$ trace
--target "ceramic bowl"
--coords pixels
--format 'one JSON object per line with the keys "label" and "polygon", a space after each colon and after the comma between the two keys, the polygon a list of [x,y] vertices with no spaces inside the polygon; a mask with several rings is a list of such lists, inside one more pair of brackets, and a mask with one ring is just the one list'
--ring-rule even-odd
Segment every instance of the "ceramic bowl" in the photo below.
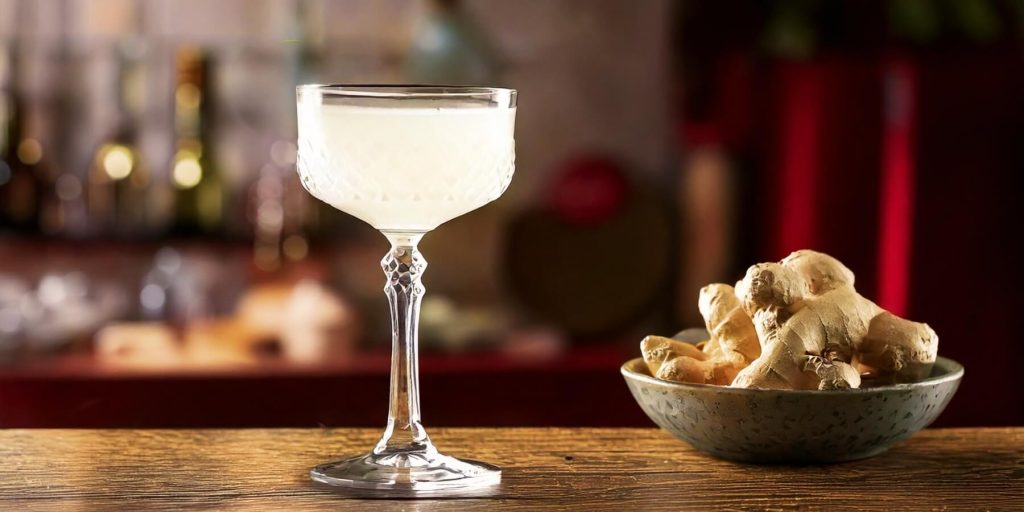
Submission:
{"label": "ceramic bowl", "polygon": [[621,372],[638,404],[656,424],[700,450],[720,458],[736,461],[767,463],[827,463],[855,460],[877,455],[932,423],[944,409],[959,386],[964,371],[960,363],[939,356],[929,378],[919,382],[862,389],[825,391],[744,389],[710,385],[669,382],[652,377],[641,358],[630,360],[621,367]]}

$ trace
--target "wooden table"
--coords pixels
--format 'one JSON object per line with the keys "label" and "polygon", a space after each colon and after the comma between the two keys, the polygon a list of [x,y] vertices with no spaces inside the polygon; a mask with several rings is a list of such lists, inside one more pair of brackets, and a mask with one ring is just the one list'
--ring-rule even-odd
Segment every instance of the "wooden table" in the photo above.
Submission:
{"label": "wooden table", "polygon": [[310,482],[306,473],[313,464],[365,450],[377,439],[378,431],[361,429],[203,430],[0,430],[0,510],[177,510],[188,508],[227,510],[519,510],[554,509],[581,510],[706,510],[717,507],[733,509],[902,510],[921,509],[1024,510],[1024,428],[928,430],[886,453],[868,460],[837,465],[800,467],[742,465],[709,458],[659,430],[649,429],[434,429],[433,437],[443,450],[496,463],[504,467],[504,480],[492,497],[467,499],[387,500],[356,499]]}

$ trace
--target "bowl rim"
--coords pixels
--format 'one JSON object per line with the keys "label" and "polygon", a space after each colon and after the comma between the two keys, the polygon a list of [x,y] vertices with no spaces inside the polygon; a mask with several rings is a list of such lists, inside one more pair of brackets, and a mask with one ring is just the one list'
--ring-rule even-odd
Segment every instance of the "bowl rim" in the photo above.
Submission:
{"label": "bowl rim", "polygon": [[841,395],[862,394],[896,390],[906,390],[935,385],[948,382],[961,380],[964,374],[964,367],[956,361],[938,355],[936,362],[948,367],[950,372],[944,374],[927,378],[917,382],[893,384],[873,387],[838,390],[802,390],[780,389],[738,388],[708,384],[687,383],[662,380],[647,374],[637,372],[629,368],[631,365],[644,364],[642,357],[632,358],[621,365],[620,372],[627,380],[632,379],[650,384],[663,385],[680,389],[703,390],[713,389],[719,392],[732,393],[754,393],[767,392],[794,395],[827,395],[832,394]]}

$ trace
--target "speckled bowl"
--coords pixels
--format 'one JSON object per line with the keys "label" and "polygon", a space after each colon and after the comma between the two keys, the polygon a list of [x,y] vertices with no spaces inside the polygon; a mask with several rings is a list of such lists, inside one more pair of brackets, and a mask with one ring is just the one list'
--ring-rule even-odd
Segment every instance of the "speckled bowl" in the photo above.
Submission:
{"label": "speckled bowl", "polygon": [[709,385],[668,382],[652,377],[641,358],[630,360],[620,368],[635,399],[647,415],[658,425],[700,450],[721,458],[736,461],[770,463],[827,463],[855,460],[877,455],[932,423],[944,409],[959,386],[964,371],[960,363],[939,356],[930,378],[920,382],[863,389],[826,391],[744,389]]}

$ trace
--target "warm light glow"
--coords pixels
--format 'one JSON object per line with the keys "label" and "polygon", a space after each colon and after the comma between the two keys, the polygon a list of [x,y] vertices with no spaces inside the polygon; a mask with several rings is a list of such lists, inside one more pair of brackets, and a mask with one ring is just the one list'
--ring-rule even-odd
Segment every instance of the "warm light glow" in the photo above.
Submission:
{"label": "warm light glow", "polygon": [[38,163],[42,157],[42,149],[41,145],[37,140],[30,138],[26,138],[20,142],[17,148],[17,155],[20,161],[28,165],[33,165]]}
{"label": "warm light glow", "polygon": [[306,239],[300,235],[293,235],[288,237],[284,240],[282,248],[285,256],[290,260],[296,261],[304,259],[308,254],[309,247]]}
{"label": "warm light glow", "polygon": [[198,108],[201,102],[201,91],[194,84],[188,83],[183,83],[177,87],[175,94],[176,103],[179,109],[185,109],[194,110]]}
{"label": "warm light glow", "polygon": [[172,178],[175,186],[181,189],[186,189],[194,187],[200,183],[203,173],[202,168],[197,158],[191,155],[180,156],[176,161],[172,173]]}
{"label": "warm light glow", "polygon": [[102,153],[102,166],[107,175],[114,180],[120,180],[129,176],[133,170],[134,164],[134,159],[130,150],[126,147],[122,145],[108,145]]}

